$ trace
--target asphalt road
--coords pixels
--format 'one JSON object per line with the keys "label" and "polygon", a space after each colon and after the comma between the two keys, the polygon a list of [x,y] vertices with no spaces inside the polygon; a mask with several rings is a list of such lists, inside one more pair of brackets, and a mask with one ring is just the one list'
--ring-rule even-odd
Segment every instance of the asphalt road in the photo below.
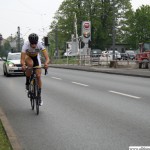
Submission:
{"label": "asphalt road", "polygon": [[129,146],[146,146],[150,145],[150,97],[149,90],[150,84],[149,79],[145,78],[106,74],[102,73],[87,72],[81,71],[61,69],[50,68],[47,76],[42,75],[43,83],[42,97],[44,101],[44,105],[40,109],[39,117],[31,110],[29,100],[26,95],[24,83],[26,78],[22,76],[7,77],[3,77],[2,66],[0,66],[0,104],[9,120],[12,127],[17,135],[24,150],[111,150],[125,150],[129,149]]}

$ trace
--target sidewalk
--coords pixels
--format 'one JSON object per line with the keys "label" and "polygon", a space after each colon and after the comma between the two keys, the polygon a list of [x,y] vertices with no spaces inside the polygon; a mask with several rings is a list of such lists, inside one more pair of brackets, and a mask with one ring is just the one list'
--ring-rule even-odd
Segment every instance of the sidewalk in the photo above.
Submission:
{"label": "sidewalk", "polygon": [[141,69],[125,68],[112,68],[97,66],[86,66],[88,65],[84,66],[75,65],[59,64],[61,65],[57,64],[51,64],[50,67],[57,68],[69,69],[76,70],[86,71],[93,72],[105,73],[112,74],[124,75],[129,76],[134,76],[139,77],[150,78],[150,70],[148,69]]}
{"label": "sidewalk", "polygon": [[7,136],[11,146],[13,150],[23,150],[23,148],[22,148],[20,143],[19,142],[18,138],[15,133],[9,122],[9,120],[8,120],[6,115],[0,106],[0,119],[4,128],[5,132],[6,132],[6,136]]}

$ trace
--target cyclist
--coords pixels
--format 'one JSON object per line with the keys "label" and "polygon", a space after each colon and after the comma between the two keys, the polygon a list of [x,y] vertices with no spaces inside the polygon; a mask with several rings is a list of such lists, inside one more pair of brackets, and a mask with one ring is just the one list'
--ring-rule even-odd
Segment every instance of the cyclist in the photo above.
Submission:
{"label": "cyclist", "polygon": [[[42,51],[45,58],[44,68],[46,69],[48,68],[48,64],[50,60],[49,59],[48,53],[44,46],[43,46],[41,42],[39,42],[39,38],[37,34],[33,33],[28,36],[28,41],[24,43],[23,48],[22,46],[21,59],[22,70],[26,72],[26,90],[29,90],[29,81],[31,74],[31,70],[29,69],[28,68],[32,67],[39,66],[39,67],[41,66],[40,55],[40,51]],[[43,101],[41,99],[41,90],[42,86],[41,75],[41,69],[37,69],[36,72],[39,89],[39,92],[38,92],[40,99],[40,106],[44,105],[43,104]],[[27,65],[27,69],[26,68]]]}

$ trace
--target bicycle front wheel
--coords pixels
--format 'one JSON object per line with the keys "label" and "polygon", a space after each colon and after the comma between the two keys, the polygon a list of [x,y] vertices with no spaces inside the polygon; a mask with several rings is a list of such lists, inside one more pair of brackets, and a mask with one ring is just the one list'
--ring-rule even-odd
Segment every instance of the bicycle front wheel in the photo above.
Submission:
{"label": "bicycle front wheel", "polygon": [[31,105],[32,110],[34,110],[34,99],[31,95],[30,99]]}
{"label": "bicycle front wheel", "polygon": [[32,81],[29,87],[28,96],[29,96],[31,105],[31,109],[34,110],[34,105],[35,107],[34,102],[34,91],[33,84]]}
{"label": "bicycle front wheel", "polygon": [[39,113],[39,96],[38,92],[39,90],[36,78],[34,84],[34,91],[35,97],[36,111],[37,116]]}
{"label": "bicycle front wheel", "polygon": [[39,98],[37,96],[36,101],[36,112],[38,116],[39,113]]}

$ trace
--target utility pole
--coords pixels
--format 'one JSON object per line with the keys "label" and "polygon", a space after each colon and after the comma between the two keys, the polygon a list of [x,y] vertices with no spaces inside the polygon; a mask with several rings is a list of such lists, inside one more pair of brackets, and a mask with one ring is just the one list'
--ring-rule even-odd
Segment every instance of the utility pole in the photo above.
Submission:
{"label": "utility pole", "polygon": [[18,52],[22,51],[20,49],[20,27],[18,25],[18,32],[17,30],[18,40]]}
{"label": "utility pole", "polygon": [[115,4],[114,0],[112,0],[112,4],[113,14],[113,21],[112,34],[112,40],[113,54],[113,60],[115,60],[115,40],[116,36],[115,31],[116,33],[115,28]]}
{"label": "utility pole", "polygon": [[75,12],[74,24],[75,30],[75,34],[76,44],[77,52],[79,52],[79,43],[78,38],[79,40],[78,34],[77,21],[76,13]]}
{"label": "utility pole", "polygon": [[2,51],[2,47],[1,46],[3,38],[1,33],[0,35],[0,54]]}
{"label": "utility pole", "polygon": [[77,21],[76,12],[75,15],[75,19],[74,23],[75,31],[75,37],[78,38],[77,27]]}
{"label": "utility pole", "polygon": [[10,42],[11,48],[11,52],[13,52],[12,44],[13,40],[12,38],[12,34],[11,33],[11,38]]}

